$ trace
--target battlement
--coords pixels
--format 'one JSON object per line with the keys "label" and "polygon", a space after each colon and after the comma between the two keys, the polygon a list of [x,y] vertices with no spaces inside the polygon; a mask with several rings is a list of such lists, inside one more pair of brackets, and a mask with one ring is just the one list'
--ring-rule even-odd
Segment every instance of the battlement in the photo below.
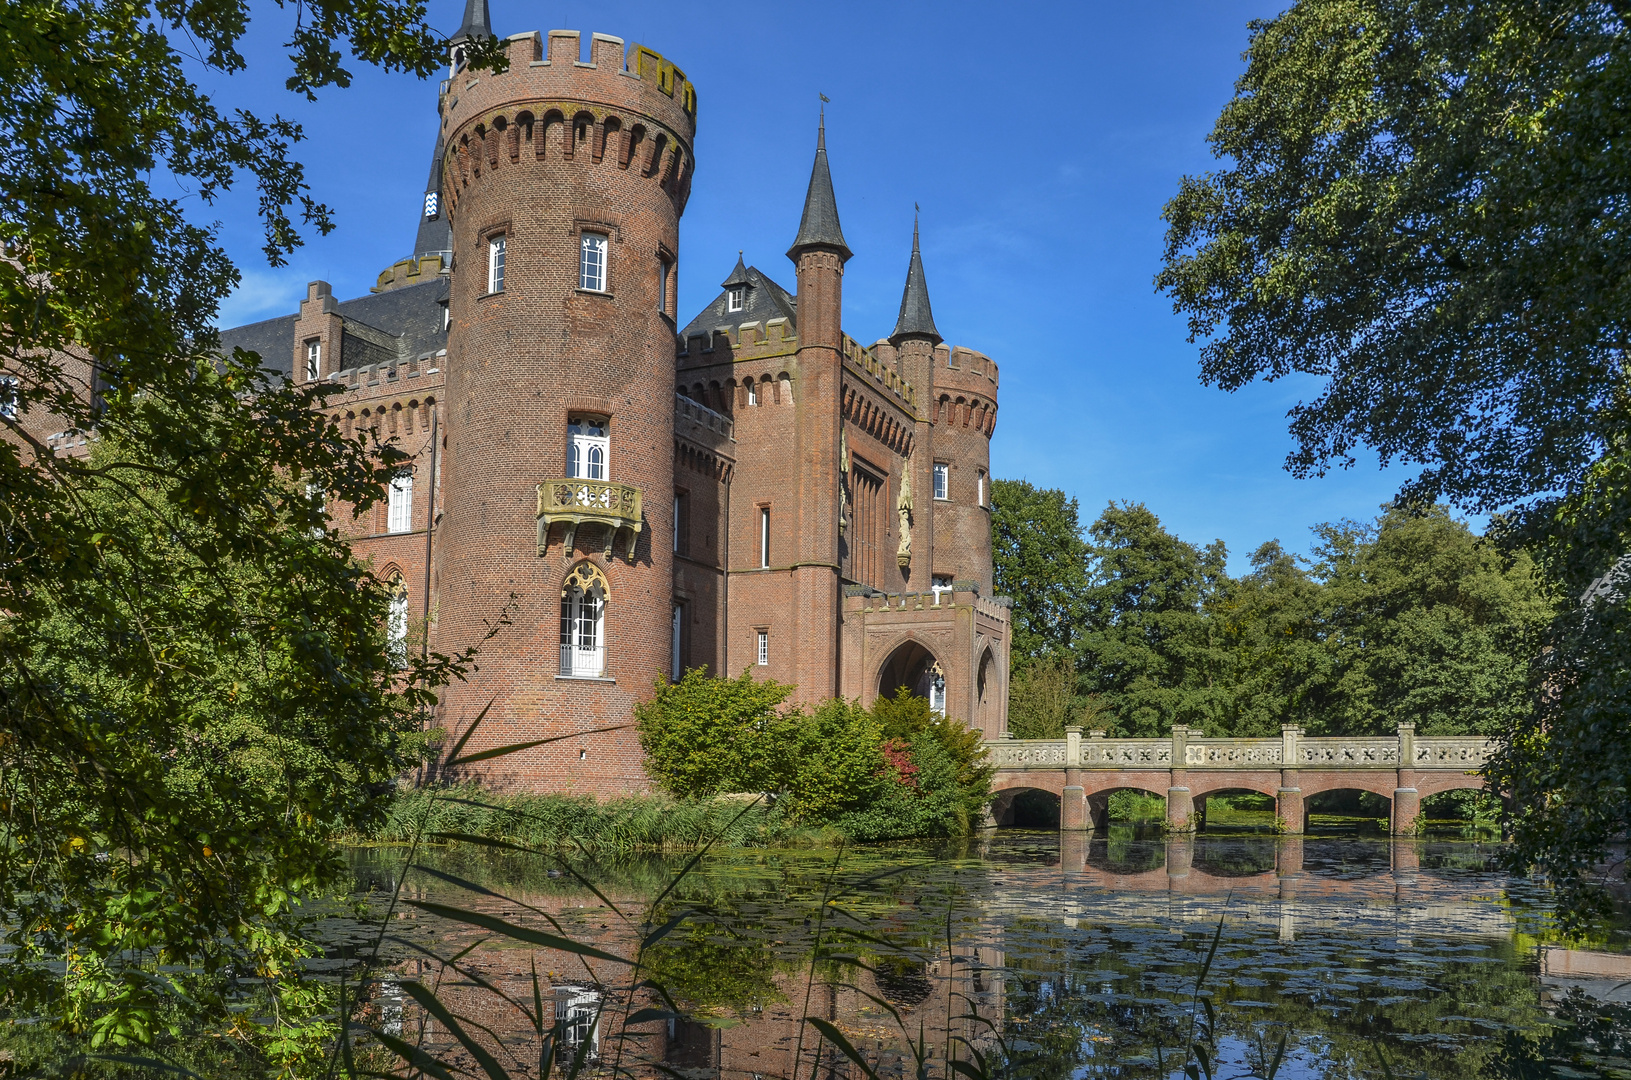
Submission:
{"label": "battlement", "polygon": [[953,347],[943,343],[935,347],[935,372],[934,379],[936,386],[957,386],[995,397],[998,386],[998,364],[983,353],[960,346]]}
{"label": "battlement", "polygon": [[891,366],[881,362],[875,350],[866,348],[846,334],[843,338],[843,353],[846,363],[855,374],[867,377],[877,386],[887,391],[905,405],[908,411],[916,415],[917,395],[911,384],[902,378]]}
{"label": "battlement", "polygon": [[505,40],[509,69],[501,74],[460,68],[442,84],[440,99],[444,133],[443,190],[453,211],[464,188],[504,166],[544,160],[573,161],[628,170],[653,179],[683,209],[695,168],[690,145],[695,132],[696,92],[684,72],[652,49],[636,44],[626,50],[622,39],[602,34],[591,35],[589,61],[581,60],[581,35],[576,31],[518,34]]}

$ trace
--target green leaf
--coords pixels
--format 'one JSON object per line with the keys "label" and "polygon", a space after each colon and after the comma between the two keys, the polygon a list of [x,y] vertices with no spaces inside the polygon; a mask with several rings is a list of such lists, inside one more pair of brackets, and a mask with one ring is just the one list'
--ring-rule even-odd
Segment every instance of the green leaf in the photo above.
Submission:
{"label": "green leaf", "polygon": [[837,1027],[825,1019],[808,1016],[807,1021],[813,1026],[830,1042],[861,1069],[870,1080],[879,1080],[878,1075],[872,1066],[853,1046]]}
{"label": "green leaf", "polygon": [[432,902],[404,899],[403,903],[450,920],[484,928],[512,939],[591,958],[629,965],[632,961],[564,937],[513,924],[502,919],[477,912]]}
{"label": "green leaf", "polygon": [[509,1075],[488,1050],[472,1037],[454,1015],[429,988],[415,981],[404,981],[398,984],[429,1014],[443,1024],[476,1060],[490,1080],[509,1080]]}

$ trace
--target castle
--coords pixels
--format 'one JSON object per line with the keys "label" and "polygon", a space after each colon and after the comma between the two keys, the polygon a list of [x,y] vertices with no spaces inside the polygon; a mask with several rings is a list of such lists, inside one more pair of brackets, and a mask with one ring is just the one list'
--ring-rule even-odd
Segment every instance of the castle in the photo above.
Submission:
{"label": "castle", "polygon": [[457,732],[486,710],[467,751],[554,738],[523,753],[492,759],[481,778],[506,787],[613,795],[648,790],[631,713],[661,679],[694,667],[794,683],[802,703],[842,696],[866,703],[903,685],[994,739],[1006,726],[1010,611],[992,592],[989,449],[997,408],[997,366],[981,353],[945,345],[935,326],[915,229],[898,321],[889,337],[864,347],[841,329],[846,246],[821,130],[799,227],[787,254],[796,268],[794,293],[739,258],[713,301],[682,326],[676,318],[679,222],[693,182],[697,93],[681,69],[650,49],[595,33],[586,63],[576,31],[509,36],[505,74],[466,69],[467,43],[491,36],[486,0],[470,0],[438,102],[440,123],[413,256],[384,271],[369,296],[338,302],[325,282],[312,282],[298,313],[222,332],[223,346],[251,349],[296,381],[331,380],[343,388],[327,405],[348,435],[371,427],[410,455],[377,513],[333,522],[396,588],[391,631],[407,647],[411,627],[444,652],[476,643],[506,609],[510,620],[482,649],[477,673],[447,691],[439,719]]}

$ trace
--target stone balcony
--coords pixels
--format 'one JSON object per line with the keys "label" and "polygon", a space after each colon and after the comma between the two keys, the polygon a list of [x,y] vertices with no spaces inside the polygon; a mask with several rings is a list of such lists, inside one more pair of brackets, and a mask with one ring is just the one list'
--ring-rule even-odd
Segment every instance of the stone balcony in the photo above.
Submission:
{"label": "stone balcony", "polygon": [[541,557],[547,552],[550,529],[557,522],[565,525],[563,552],[566,559],[571,560],[578,531],[585,524],[600,526],[603,533],[605,558],[613,557],[619,537],[626,535],[625,555],[632,563],[636,541],[642,526],[642,492],[639,488],[619,483],[579,478],[562,478],[543,481],[537,487],[538,549]]}

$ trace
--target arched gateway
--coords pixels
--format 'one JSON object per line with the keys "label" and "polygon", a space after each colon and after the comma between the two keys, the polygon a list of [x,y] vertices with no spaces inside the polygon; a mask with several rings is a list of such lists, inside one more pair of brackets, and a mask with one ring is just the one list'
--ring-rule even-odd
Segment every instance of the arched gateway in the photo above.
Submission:
{"label": "arched gateway", "polygon": [[1413,725],[1401,724],[1393,736],[1307,738],[1297,727],[1285,727],[1279,739],[1206,738],[1197,730],[1175,725],[1169,738],[1121,739],[1070,728],[1063,740],[996,739],[986,743],[997,768],[992,787],[1001,800],[1009,790],[1031,789],[1059,795],[1061,829],[1088,830],[1104,826],[1109,793],[1131,788],[1164,796],[1167,801],[1167,824],[1175,832],[1193,829],[1197,801],[1223,791],[1253,791],[1272,797],[1282,831],[1301,834],[1306,826],[1306,802],[1312,796],[1330,791],[1355,790],[1374,793],[1389,801],[1391,829],[1396,834],[1414,832],[1423,798],[1451,790],[1485,788],[1480,770],[1492,754],[1492,742],[1482,737],[1416,736]]}

